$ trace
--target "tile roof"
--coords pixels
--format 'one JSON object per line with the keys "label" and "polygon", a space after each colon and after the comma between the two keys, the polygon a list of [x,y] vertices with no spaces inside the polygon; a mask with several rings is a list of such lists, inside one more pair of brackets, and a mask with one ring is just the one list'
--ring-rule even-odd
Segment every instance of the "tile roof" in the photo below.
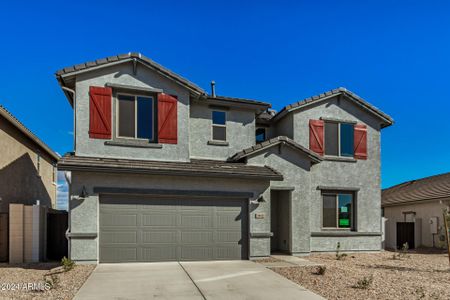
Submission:
{"label": "tile roof", "polygon": [[280,144],[284,144],[304,153],[315,163],[322,161],[322,159],[319,155],[308,149],[302,146],[291,139],[285,136],[280,136],[273,138],[257,144],[253,146],[243,150],[233,155],[229,160],[232,161],[238,161],[243,158],[255,153],[265,150],[269,148]]}
{"label": "tile roof", "polygon": [[230,177],[254,179],[283,180],[282,175],[276,171],[268,167],[256,166],[247,165],[243,163],[237,163],[209,160],[195,160],[193,159],[189,162],[180,162],[158,161],[123,159],[103,158],[81,157],[70,153],[63,156],[58,163],[58,169],[70,171],[72,170],[85,171],[130,173],[149,174],[210,177]]}
{"label": "tile roof", "polygon": [[211,97],[213,96],[208,96],[207,99],[210,100],[215,100],[232,102],[239,103],[251,104],[264,106],[270,109],[271,105],[270,103],[252,99],[239,98],[233,97],[223,96],[219,96]]}
{"label": "tile roof", "polygon": [[25,126],[13,115],[6,108],[1,105],[0,106],[0,116],[2,116],[8,121],[15,127],[30,139],[41,148],[51,157],[56,161],[61,157],[56,153],[47,145],[41,140],[30,130]]}
{"label": "tile roof", "polygon": [[273,119],[279,119],[287,113],[291,111],[305,106],[325,99],[334,96],[342,94],[346,96],[364,109],[376,115],[380,118],[385,121],[385,127],[393,124],[394,120],[389,116],[354,93],[345,88],[341,87],[324,93],[310,97],[286,106],[275,115]]}
{"label": "tile roof", "polygon": [[166,68],[140,53],[132,52],[128,52],[130,53],[111,56],[106,58],[98,59],[94,61],[87,62],[71,66],[58,70],[55,74],[57,78],[77,72],[99,67],[103,66],[107,66],[116,63],[124,61],[129,61],[134,59],[144,64],[145,65],[155,69],[160,72],[177,82],[200,94],[207,94],[204,90],[195,84],[172,71]]}
{"label": "tile roof", "polygon": [[387,206],[405,203],[448,198],[450,201],[450,172],[448,173],[442,174],[411,181],[405,182],[383,190],[382,193],[382,206]]}

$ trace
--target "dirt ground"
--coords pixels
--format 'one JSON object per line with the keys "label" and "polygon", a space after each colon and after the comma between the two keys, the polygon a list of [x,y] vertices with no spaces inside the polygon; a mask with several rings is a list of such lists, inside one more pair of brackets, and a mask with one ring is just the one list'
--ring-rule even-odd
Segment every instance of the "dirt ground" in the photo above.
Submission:
{"label": "dirt ground", "polygon": [[78,290],[88,277],[95,267],[95,265],[75,265],[73,269],[66,272],[60,267],[58,263],[35,263],[33,264],[24,264],[16,265],[0,264],[0,299],[72,299]]}
{"label": "dirt ground", "polygon": [[326,266],[324,275],[318,275],[318,267],[301,267],[273,268],[272,270],[328,299],[450,299],[450,270],[448,256],[442,252],[421,251],[410,252],[400,257],[396,253],[387,251],[378,253],[354,254],[349,254],[341,260],[336,260],[336,254],[317,254],[312,255],[306,258]]}

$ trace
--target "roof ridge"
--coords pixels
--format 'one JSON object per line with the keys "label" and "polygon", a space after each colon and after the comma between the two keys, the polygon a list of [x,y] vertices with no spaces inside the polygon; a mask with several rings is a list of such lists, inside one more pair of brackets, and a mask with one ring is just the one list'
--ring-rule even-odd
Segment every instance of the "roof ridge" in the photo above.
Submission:
{"label": "roof ridge", "polygon": [[450,172],[444,172],[446,173],[442,173],[429,176],[421,178],[409,180],[392,186],[388,188],[383,189],[383,191],[387,191],[394,188],[399,187],[403,185],[411,184],[435,178],[447,175],[450,175]]}

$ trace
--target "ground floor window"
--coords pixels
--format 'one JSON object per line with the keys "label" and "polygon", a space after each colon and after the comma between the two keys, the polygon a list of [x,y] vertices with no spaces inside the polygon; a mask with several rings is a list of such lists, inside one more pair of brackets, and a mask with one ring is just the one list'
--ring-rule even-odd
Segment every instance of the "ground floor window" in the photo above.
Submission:
{"label": "ground floor window", "polygon": [[322,223],[323,228],[335,228],[354,229],[354,197],[353,193],[342,193],[324,192],[323,195],[323,215],[322,213],[323,225]]}

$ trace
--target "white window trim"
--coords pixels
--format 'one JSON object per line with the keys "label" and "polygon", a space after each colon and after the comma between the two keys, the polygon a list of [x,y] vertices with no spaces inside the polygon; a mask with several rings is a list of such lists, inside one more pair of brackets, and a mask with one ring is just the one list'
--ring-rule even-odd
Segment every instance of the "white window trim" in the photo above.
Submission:
{"label": "white window trim", "polygon": [[[354,152],[352,156],[345,156],[341,155],[341,124],[348,124],[353,125],[353,130],[354,128],[354,124],[352,123],[336,121],[331,121],[327,120],[325,121],[324,122],[324,131],[323,129],[324,136],[323,140],[324,144],[324,150],[323,148],[324,154],[325,156],[332,157],[352,158],[356,157],[355,156]],[[338,153],[339,154],[335,155],[326,154],[326,131],[325,129],[326,123],[334,123],[338,124],[337,128],[338,128],[337,132],[338,132],[337,140],[338,148]]]}
{"label": "white window trim", "polygon": [[[354,193],[346,192],[324,192],[320,194],[322,199],[321,212],[322,217],[321,220],[321,229],[326,230],[347,231],[353,231],[356,227],[354,223],[355,198],[355,194]],[[352,207],[350,219],[351,223],[351,225],[349,228],[345,228],[339,227],[339,195],[351,195],[352,197]],[[323,197],[324,195],[333,196],[335,196],[336,204],[336,227],[327,227],[323,226],[324,221],[323,210]]]}
{"label": "white window trim", "polygon": [[[148,95],[125,93],[117,93],[115,98],[116,106],[115,130],[116,132],[115,136],[120,139],[136,140],[140,141],[144,141],[155,142],[155,97]],[[135,128],[134,137],[119,136],[119,131],[120,113],[119,96],[127,96],[134,97],[135,113]],[[137,97],[142,97],[151,99],[152,103],[152,117],[153,121],[152,132],[152,139],[139,138],[137,137],[138,127],[138,120],[137,116],[138,112],[137,105]]]}
{"label": "white window trim", "polygon": [[[211,141],[220,142],[226,142],[227,140],[227,118],[227,111],[218,109],[214,109],[212,110],[211,111]],[[225,128],[225,140],[218,140],[214,139],[213,130],[214,127],[218,127]],[[223,112],[225,115],[225,124],[214,124],[213,116],[213,112],[215,112],[215,111],[219,112]]]}

